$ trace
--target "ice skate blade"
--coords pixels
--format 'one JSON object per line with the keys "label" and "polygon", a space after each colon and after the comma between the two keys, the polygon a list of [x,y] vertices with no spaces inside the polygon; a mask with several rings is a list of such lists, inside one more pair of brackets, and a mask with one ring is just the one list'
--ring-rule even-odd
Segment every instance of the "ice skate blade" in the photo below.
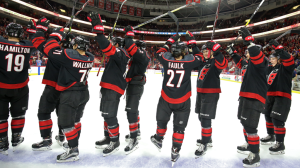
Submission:
{"label": "ice skate blade", "polygon": [[8,157],[8,150],[4,151],[0,151],[0,154],[7,155]]}
{"label": "ice skate blade", "polygon": [[32,148],[33,151],[45,151],[52,150],[52,148],[50,147],[43,147],[41,148]]}
{"label": "ice skate blade", "polygon": [[173,160],[172,163],[172,167],[174,167],[175,162]]}
{"label": "ice skate blade", "polygon": [[153,139],[150,139],[151,141],[158,150],[160,152],[161,152],[161,148],[155,144],[152,140]]}
{"label": "ice skate blade", "polygon": [[75,156],[77,157],[68,158],[67,160],[57,160],[58,164],[59,163],[71,162],[79,160],[79,156]]}
{"label": "ice skate blade", "polygon": [[[125,138],[125,141],[128,142],[130,141],[130,138]],[[139,136],[137,136],[137,140],[141,140],[141,137]]]}
{"label": "ice skate blade", "polygon": [[272,155],[281,155],[285,154],[285,151],[283,150],[281,151],[276,152],[270,151],[271,156]]}
{"label": "ice skate blade", "polygon": [[196,155],[195,154],[195,159],[201,158],[200,157],[205,155],[206,153],[207,152],[203,153],[203,154],[198,156]]}
{"label": "ice skate blade", "polygon": [[259,167],[260,166],[260,162],[256,163],[251,165],[243,164],[243,167]]}
{"label": "ice skate blade", "polygon": [[130,151],[124,153],[127,155],[128,155],[135,151],[135,150],[139,148],[138,144],[137,146],[136,146]]}
{"label": "ice skate blade", "polygon": [[104,149],[109,145],[95,145],[95,148],[98,149]]}
{"label": "ice skate blade", "polygon": [[261,142],[261,145],[273,145],[275,143],[273,142]]}
{"label": "ice skate blade", "polygon": [[246,155],[249,155],[250,151],[245,151],[237,150],[238,153]]}
{"label": "ice skate blade", "polygon": [[103,152],[103,157],[109,156],[110,155],[118,151],[119,149],[119,147],[115,148],[112,152],[105,154]]}
{"label": "ice skate blade", "polygon": [[[207,146],[208,147],[213,147],[212,143],[208,143]],[[201,143],[198,143],[195,145],[200,146]]]}

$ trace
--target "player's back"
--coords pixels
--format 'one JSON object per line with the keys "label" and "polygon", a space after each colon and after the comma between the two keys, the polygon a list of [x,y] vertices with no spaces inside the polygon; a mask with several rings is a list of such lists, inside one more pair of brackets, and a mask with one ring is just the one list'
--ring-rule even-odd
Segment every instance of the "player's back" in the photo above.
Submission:
{"label": "player's back", "polygon": [[0,88],[9,89],[17,89],[26,86],[29,80],[28,76],[29,62],[31,54],[32,49],[34,48],[31,42],[26,40],[18,42],[10,41],[1,37],[0,36]]}

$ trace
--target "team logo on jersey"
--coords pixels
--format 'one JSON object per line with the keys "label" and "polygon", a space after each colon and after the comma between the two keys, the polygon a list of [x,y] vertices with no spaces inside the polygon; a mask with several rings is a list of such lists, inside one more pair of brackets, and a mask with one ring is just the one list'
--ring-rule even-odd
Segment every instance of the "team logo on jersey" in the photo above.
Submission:
{"label": "team logo on jersey", "polygon": [[276,69],[272,71],[268,77],[268,81],[267,79],[269,85],[271,85],[276,77],[278,72],[278,69]]}
{"label": "team logo on jersey", "polygon": [[203,68],[202,68],[200,72],[199,77],[200,80],[204,80],[204,79],[208,72],[210,68],[210,64],[205,65]]}

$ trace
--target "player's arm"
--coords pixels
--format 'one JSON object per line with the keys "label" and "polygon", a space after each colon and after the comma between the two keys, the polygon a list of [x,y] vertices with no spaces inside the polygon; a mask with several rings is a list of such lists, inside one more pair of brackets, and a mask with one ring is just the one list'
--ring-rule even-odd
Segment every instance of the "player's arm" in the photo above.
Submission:
{"label": "player's arm", "polygon": [[180,39],[180,35],[176,34],[174,35],[168,39],[164,46],[158,50],[155,54],[155,57],[160,61],[164,60],[162,58],[162,57],[165,52],[169,52],[170,47],[171,49],[172,44],[173,44]]}
{"label": "player's arm", "polygon": [[105,55],[110,56],[115,54],[116,53],[116,49],[109,41],[104,35],[104,29],[100,14],[99,14],[96,12],[90,12],[87,17],[87,19],[91,22],[93,29],[92,27],[92,32],[97,34],[97,36],[95,38],[100,48]]}
{"label": "player's arm", "polygon": [[207,48],[212,51],[213,51],[213,55],[215,59],[215,65],[218,69],[222,70],[226,68],[228,65],[228,61],[223,55],[220,51],[221,49],[221,45],[213,41],[208,41],[206,44]]}
{"label": "player's arm", "polygon": [[279,55],[282,61],[283,66],[286,66],[284,67],[289,68],[289,70],[293,71],[295,67],[294,59],[293,56],[292,56],[285,51],[283,50],[283,46],[278,43],[277,41],[272,39],[272,40],[269,41],[269,45],[271,46],[275,49],[276,53],[277,54]]}
{"label": "player's arm", "polygon": [[196,41],[194,36],[190,31],[186,31],[186,35],[185,36],[187,41],[187,45],[189,49],[190,48],[192,49],[192,53],[193,55],[198,57],[201,58],[202,61],[204,61],[204,59],[203,55],[200,50],[196,45]]}
{"label": "player's arm", "polygon": [[230,44],[230,45],[227,46],[226,51],[233,59],[233,60],[239,69],[241,69],[244,65],[248,64],[248,62],[242,59],[242,57],[237,54],[237,52],[234,47]]}

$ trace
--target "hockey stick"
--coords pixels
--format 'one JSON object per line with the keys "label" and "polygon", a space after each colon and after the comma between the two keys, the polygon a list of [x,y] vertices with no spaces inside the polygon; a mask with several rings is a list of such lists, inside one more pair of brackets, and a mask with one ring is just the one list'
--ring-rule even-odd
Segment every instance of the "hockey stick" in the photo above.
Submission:
{"label": "hockey stick", "polygon": [[77,2],[77,0],[74,0],[74,2],[72,10],[72,14],[71,18],[67,24],[65,25],[68,25],[64,27],[66,27],[70,25],[69,30],[70,33],[71,31],[71,29],[74,16],[76,4]]}
{"label": "hockey stick", "polygon": [[[300,34],[300,30],[289,30],[287,31],[275,39],[277,41],[283,37],[284,36],[290,33],[295,33]],[[268,43],[267,45],[263,47],[263,49],[267,48],[269,45]]]}
{"label": "hockey stick", "polygon": [[[214,23],[212,35],[211,37],[211,41],[213,41],[215,30],[218,18],[220,5],[221,4],[221,0],[219,0],[219,3],[217,9]],[[208,55],[210,58],[211,51],[212,50],[208,50]]]}
{"label": "hockey stick", "polygon": [[[254,12],[251,16],[250,19],[248,19],[247,23],[245,25],[246,28],[256,13],[264,2],[266,0],[262,0],[260,4],[258,6]],[[240,34],[238,34],[238,35],[234,41],[232,45],[233,47],[234,44],[240,36]]]}
{"label": "hockey stick", "polygon": [[[165,13],[154,18],[149,20],[134,27],[132,28],[135,29],[141,27],[145,25],[158,19],[168,15],[170,13],[168,12],[166,13]],[[175,9],[171,11],[169,11],[173,13],[180,10],[191,5],[194,5],[199,6],[194,2],[192,2],[192,3],[184,5]]]}
{"label": "hockey stick", "polygon": [[122,7],[126,2],[128,0],[124,0],[121,5],[119,9],[119,11],[116,19],[113,27],[112,31],[108,37],[108,40],[110,40],[111,36],[112,36],[116,26],[120,13],[122,9]]}
{"label": "hockey stick", "polygon": [[46,0],[47,4],[51,7],[54,12],[55,12],[54,8],[52,6],[48,1],[49,0]]}
{"label": "hockey stick", "polygon": [[177,33],[175,34],[178,34],[179,24],[178,18],[175,16],[175,14],[170,11],[168,11],[168,15],[174,20],[177,26]]}

